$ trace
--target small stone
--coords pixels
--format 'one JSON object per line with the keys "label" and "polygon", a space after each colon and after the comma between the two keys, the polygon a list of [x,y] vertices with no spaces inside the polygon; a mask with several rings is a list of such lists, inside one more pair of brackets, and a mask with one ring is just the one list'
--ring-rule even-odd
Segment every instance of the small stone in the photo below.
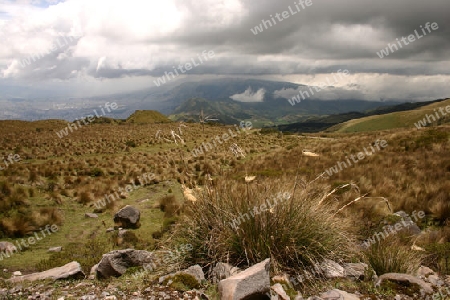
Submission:
{"label": "small stone", "polygon": [[53,247],[48,249],[48,252],[60,252],[62,251],[62,247],[60,246],[56,247]]}
{"label": "small stone", "polygon": [[330,279],[333,278],[341,278],[345,276],[345,273],[344,268],[337,263],[331,260],[327,259],[326,259],[321,263],[320,267],[324,274],[326,278]]}

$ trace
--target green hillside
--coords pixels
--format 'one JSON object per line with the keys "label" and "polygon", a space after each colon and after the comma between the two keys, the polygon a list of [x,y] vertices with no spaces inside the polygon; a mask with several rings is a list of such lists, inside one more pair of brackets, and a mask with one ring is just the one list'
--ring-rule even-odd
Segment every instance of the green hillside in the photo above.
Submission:
{"label": "green hillside", "polygon": [[364,132],[382,130],[386,130],[398,128],[415,127],[415,123],[424,119],[428,113],[428,115],[435,114],[435,108],[438,113],[440,120],[427,125],[435,125],[439,124],[450,123],[450,114],[447,113],[447,117],[439,112],[439,108],[443,108],[445,113],[445,108],[450,105],[450,99],[447,100],[433,103],[429,105],[421,107],[417,109],[407,111],[397,112],[381,115],[376,115],[348,121],[334,126],[326,131],[333,131],[345,133],[358,132]]}

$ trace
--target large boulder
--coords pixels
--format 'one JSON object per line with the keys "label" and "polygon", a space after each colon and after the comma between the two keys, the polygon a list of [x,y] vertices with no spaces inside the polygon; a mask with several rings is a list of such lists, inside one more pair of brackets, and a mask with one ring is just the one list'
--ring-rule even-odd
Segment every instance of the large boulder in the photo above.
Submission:
{"label": "large boulder", "polygon": [[34,273],[26,275],[14,277],[8,280],[9,282],[14,283],[21,282],[25,280],[32,281],[48,279],[56,280],[63,279],[84,279],[85,275],[83,272],[79,263],[75,261],[72,262],[60,267],[55,268],[38,273]]}
{"label": "large boulder", "polygon": [[148,264],[151,264],[154,260],[154,256],[152,252],[141,250],[127,249],[122,250],[115,250],[105,254],[103,256],[97,267],[96,276],[100,279],[104,279],[112,277],[118,277],[124,274],[128,268],[133,267],[144,267]]}
{"label": "large boulder", "polygon": [[17,251],[17,249],[15,245],[9,242],[1,241],[0,244],[0,252],[7,252],[12,253],[13,251]]}
{"label": "large boulder", "polygon": [[239,300],[249,297],[259,297],[261,299],[270,299],[265,295],[270,292],[271,287],[269,271],[270,267],[270,259],[267,259],[241,272],[219,282],[219,291],[222,300]]}
{"label": "large boulder", "polygon": [[140,211],[136,208],[129,205],[126,205],[126,206],[119,210],[114,216],[114,221],[117,225],[118,227],[135,229],[140,227],[140,222],[139,224],[140,216]]}

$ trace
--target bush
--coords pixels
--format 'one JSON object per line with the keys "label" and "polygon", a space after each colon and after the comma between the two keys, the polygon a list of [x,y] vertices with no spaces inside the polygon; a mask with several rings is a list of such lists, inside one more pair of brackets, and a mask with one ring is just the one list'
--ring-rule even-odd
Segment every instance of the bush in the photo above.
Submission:
{"label": "bush", "polygon": [[365,255],[369,263],[376,273],[379,276],[386,273],[406,273],[411,274],[415,273],[420,266],[422,259],[421,254],[416,252],[412,251],[408,245],[402,245],[395,236],[388,236],[388,237],[372,245],[365,251]]}
{"label": "bush", "polygon": [[101,169],[97,168],[95,168],[90,171],[90,176],[92,177],[96,177],[103,176],[104,174],[104,173]]}
{"label": "bush", "polygon": [[175,197],[176,196],[170,195],[166,196],[165,196],[159,200],[159,204],[161,211],[165,213],[164,216],[167,218],[169,218],[179,214],[181,206],[178,203]]}
{"label": "bush", "polygon": [[450,241],[445,243],[432,243],[425,246],[426,251],[427,249],[428,254],[425,260],[427,262],[427,266],[430,266],[437,271],[442,274],[450,274]]}
{"label": "bush", "polygon": [[131,140],[127,141],[125,144],[127,145],[125,146],[132,147],[137,147],[137,145],[135,141]]}
{"label": "bush", "polygon": [[431,150],[432,144],[440,143],[444,143],[448,141],[450,136],[448,132],[443,131],[435,129],[431,129],[433,130],[429,130],[424,133],[419,137],[415,139],[415,148],[413,149],[421,148],[425,148],[429,150]]}
{"label": "bush", "polygon": [[92,197],[91,193],[87,192],[88,191],[84,191],[80,193],[79,202],[82,204],[87,204],[93,201],[94,199]]}
{"label": "bush", "polygon": [[268,134],[279,133],[279,131],[277,127],[263,127],[262,129],[261,127],[260,133],[263,134]]}
{"label": "bush", "polygon": [[[273,179],[260,185],[251,185],[241,184],[234,181],[222,181],[210,192],[206,191],[201,195],[197,195],[198,200],[186,207],[186,216],[177,225],[174,232],[175,240],[191,244],[193,249],[190,263],[211,264],[221,261],[227,261],[234,265],[243,266],[247,263],[254,264],[270,258],[277,271],[297,271],[301,268],[312,266],[326,258],[340,261],[351,256],[353,239],[349,233],[349,223],[334,214],[332,204],[319,204],[324,193],[322,189],[309,187],[303,190],[297,189],[294,195],[290,196],[292,185]],[[273,208],[263,207],[267,200]],[[254,212],[254,207],[258,208],[259,213]]]}

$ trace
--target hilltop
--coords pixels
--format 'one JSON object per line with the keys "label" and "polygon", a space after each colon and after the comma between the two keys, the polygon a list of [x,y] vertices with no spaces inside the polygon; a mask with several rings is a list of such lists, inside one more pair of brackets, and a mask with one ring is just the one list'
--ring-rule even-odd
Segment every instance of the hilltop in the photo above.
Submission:
{"label": "hilltop", "polygon": [[137,110],[127,118],[126,123],[135,124],[152,124],[167,123],[171,123],[172,121],[168,118],[159,112],[158,111],[150,110]]}

